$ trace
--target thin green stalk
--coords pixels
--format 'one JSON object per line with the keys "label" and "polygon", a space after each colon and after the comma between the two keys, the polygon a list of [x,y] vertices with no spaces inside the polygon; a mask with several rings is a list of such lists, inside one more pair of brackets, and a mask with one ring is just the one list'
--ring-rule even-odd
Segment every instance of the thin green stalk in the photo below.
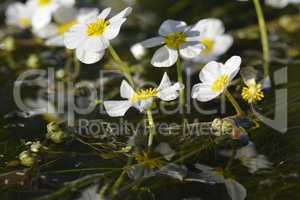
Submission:
{"label": "thin green stalk", "polygon": [[120,175],[115,182],[112,187],[112,193],[113,195],[117,194],[117,190],[118,190],[124,179],[124,177],[126,174],[128,169],[131,165],[133,160],[133,157],[129,157],[127,161],[127,167],[125,167]]}
{"label": "thin green stalk", "polygon": [[72,79],[75,80],[80,74],[81,69],[81,65],[78,59],[77,60],[75,53],[73,56],[74,65],[74,69]]}
{"label": "thin green stalk", "polygon": [[147,111],[147,115],[149,127],[149,132],[150,130],[149,134],[148,143],[148,147],[151,147],[153,142],[153,139],[156,134],[155,126],[153,118],[151,109],[148,109]]}
{"label": "thin green stalk", "polygon": [[7,50],[6,55],[6,57],[7,63],[11,69],[16,69],[17,67],[13,57],[11,53],[12,52],[8,52]]}
{"label": "thin green stalk", "polygon": [[259,25],[259,28],[261,37],[261,41],[263,52],[264,66],[263,64],[264,70],[264,76],[266,79],[269,75],[269,64],[270,60],[269,47],[268,37],[267,28],[263,12],[260,2],[260,0],[253,0],[253,1],[255,8]]}
{"label": "thin green stalk", "polygon": [[225,90],[224,95],[225,93],[225,95],[234,107],[237,113],[237,115],[242,116],[240,115],[245,115],[244,111],[242,109],[239,105],[238,103],[228,90]]}
{"label": "thin green stalk", "polygon": [[108,48],[111,55],[114,60],[117,64],[120,70],[124,75],[131,85],[134,86],[134,82],[130,72],[129,69],[129,68],[126,64],[120,57],[115,50],[110,44],[108,47]]}
{"label": "thin green stalk", "polygon": [[[179,83],[183,84],[183,75],[182,70],[183,72],[181,61],[179,57],[176,62],[177,72],[177,79]],[[184,113],[184,105],[185,103],[184,90],[180,90],[179,102],[180,106],[180,113]]]}

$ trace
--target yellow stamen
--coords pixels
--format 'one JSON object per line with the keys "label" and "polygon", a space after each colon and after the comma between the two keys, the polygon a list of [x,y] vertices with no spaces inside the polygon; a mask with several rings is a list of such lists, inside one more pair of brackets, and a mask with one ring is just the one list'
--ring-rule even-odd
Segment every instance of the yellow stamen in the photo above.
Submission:
{"label": "yellow stamen", "polygon": [[151,169],[160,168],[164,166],[164,161],[163,161],[159,158],[152,158],[145,152],[141,153],[137,153],[135,156],[135,158],[138,163],[139,164],[146,168]]}
{"label": "yellow stamen", "polygon": [[77,24],[77,20],[73,20],[68,22],[63,23],[58,26],[58,33],[62,35],[70,29],[73,25]]}
{"label": "yellow stamen", "polygon": [[204,38],[200,40],[200,44],[201,42],[204,46],[205,44],[205,49],[203,49],[202,53],[207,55],[208,54],[212,52],[214,47],[215,41],[209,38]]}
{"label": "yellow stamen", "polygon": [[225,74],[221,75],[215,80],[211,86],[211,90],[214,92],[220,92],[225,89],[226,85],[227,86],[229,82],[229,76],[227,75],[223,75]]}
{"label": "yellow stamen", "polygon": [[23,17],[24,18],[19,18],[18,22],[19,22],[20,25],[24,27],[28,27],[31,23],[31,20],[29,18]]}
{"label": "yellow stamen", "polygon": [[165,36],[164,41],[169,48],[179,49],[180,46],[185,42],[186,38],[186,34],[182,32],[176,32],[172,33],[169,33],[169,34]]}
{"label": "yellow stamen", "polygon": [[51,1],[52,0],[38,0],[38,5],[40,6],[44,6],[48,5]]}
{"label": "yellow stamen", "polygon": [[109,21],[108,21],[104,19],[97,19],[95,22],[88,24],[87,30],[86,32],[88,36],[98,36],[102,35],[109,24]]}
{"label": "yellow stamen", "polygon": [[132,98],[131,97],[131,102],[133,103],[137,103],[136,102],[141,100],[145,100],[151,97],[155,97],[156,96],[158,92],[156,88],[151,88],[147,89],[142,89],[136,92]]}
{"label": "yellow stamen", "polygon": [[262,90],[262,85],[255,82],[255,80],[251,80],[248,84],[248,86],[247,87],[243,87],[242,92],[242,98],[250,103],[252,102],[255,103],[258,101],[260,101],[264,98],[264,94]]}

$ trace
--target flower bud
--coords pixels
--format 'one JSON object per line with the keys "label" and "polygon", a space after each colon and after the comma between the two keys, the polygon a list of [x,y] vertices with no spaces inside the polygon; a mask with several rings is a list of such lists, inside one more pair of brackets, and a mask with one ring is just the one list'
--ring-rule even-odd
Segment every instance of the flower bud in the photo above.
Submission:
{"label": "flower bud", "polygon": [[26,65],[31,68],[38,68],[39,64],[39,59],[37,55],[35,54],[31,54],[28,58],[26,62]]}
{"label": "flower bud", "polygon": [[15,49],[15,39],[12,37],[9,37],[5,38],[5,39],[3,43],[4,47],[4,49],[9,52],[16,50]]}
{"label": "flower bud", "polygon": [[56,78],[59,79],[63,79],[65,76],[66,75],[64,69],[60,69],[56,71]]}
{"label": "flower bud", "polygon": [[51,140],[55,143],[60,143],[64,142],[67,137],[67,136],[64,132],[59,126],[56,122],[52,122],[47,125],[47,132],[48,130],[46,137],[47,135],[47,138]]}
{"label": "flower bud", "polygon": [[227,135],[232,133],[233,127],[233,126],[230,120],[226,119],[223,120],[219,118],[217,118],[213,120],[212,125],[211,125],[214,132],[213,134],[216,136],[219,136],[227,134]]}
{"label": "flower bud", "polygon": [[19,154],[19,159],[22,165],[28,167],[34,166],[33,165],[36,161],[36,154],[32,153],[28,151],[24,151]]}
{"label": "flower bud", "polygon": [[43,146],[42,145],[39,141],[32,143],[30,147],[30,151],[36,153],[37,153],[41,150]]}

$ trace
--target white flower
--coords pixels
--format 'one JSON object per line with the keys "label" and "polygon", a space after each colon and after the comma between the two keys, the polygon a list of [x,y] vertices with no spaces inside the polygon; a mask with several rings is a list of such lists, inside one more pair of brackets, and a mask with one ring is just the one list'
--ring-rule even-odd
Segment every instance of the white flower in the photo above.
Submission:
{"label": "white flower", "polygon": [[235,158],[240,160],[241,161],[243,165],[247,167],[250,173],[254,173],[261,169],[270,169],[272,166],[272,164],[264,155],[260,154],[257,153],[254,143],[250,142],[248,145],[237,150],[235,157]]}
{"label": "white flower", "polygon": [[104,106],[109,116],[114,117],[124,116],[128,109],[132,106],[136,108],[141,112],[145,111],[152,103],[154,98],[158,98],[164,101],[171,101],[176,99],[179,95],[179,91],[184,88],[183,84],[178,83],[172,84],[167,74],[168,73],[164,73],[163,77],[159,86],[156,88],[141,89],[135,92],[131,86],[129,85],[127,81],[123,80],[120,89],[120,93],[121,97],[128,100],[112,101],[104,101]]}
{"label": "white flower", "polygon": [[[267,4],[275,8],[283,8],[287,6],[289,4],[296,4],[300,3],[300,0],[266,0],[266,4]],[[240,1],[249,1],[247,0],[237,0]]]}
{"label": "white flower", "polygon": [[201,71],[199,75],[200,80],[202,83],[197,84],[193,86],[192,93],[192,98],[194,98],[198,100],[198,101],[205,102],[209,101],[220,95],[224,91],[240,70],[241,58],[238,56],[233,56],[228,60],[227,60],[225,64],[220,63],[213,61],[210,62],[206,65],[204,67]]}
{"label": "white flower", "polygon": [[150,63],[156,67],[169,67],[173,65],[177,61],[178,57],[178,53],[184,58],[189,59],[193,58],[200,54],[204,46],[197,41],[197,37],[200,33],[199,32],[191,31],[185,22],[181,21],[170,20],[166,20],[161,25],[158,32],[160,36],[148,39],[142,42],[142,44],[145,48],[149,48],[161,45],[164,45],[158,49],[153,56],[153,57]]}
{"label": "white flower", "polygon": [[126,17],[132,12],[132,8],[128,7],[110,19],[106,19],[110,12],[112,8],[107,8],[102,11],[97,17],[93,17],[83,23],[79,23],[71,27],[69,31],[65,33],[64,38],[64,42],[65,46],[69,49],[76,49],[76,55],[78,59],[82,62],[86,64],[90,64],[98,62],[104,56],[105,50],[109,45],[109,41],[115,38],[119,33],[122,24],[126,21]]}
{"label": "white flower", "polygon": [[245,188],[245,187],[235,180],[231,178],[226,178],[224,175],[224,171],[221,169],[215,169],[205,165],[199,164],[195,164],[195,166],[196,168],[201,170],[203,172],[199,175],[206,178],[207,179],[217,183],[221,183],[225,184],[226,189],[228,193],[232,200],[244,200],[247,196],[247,191]]}
{"label": "white flower", "polygon": [[78,23],[83,23],[87,20],[92,17],[96,17],[98,13],[98,9],[81,8],[79,10],[73,7],[59,7],[53,15],[54,21],[57,23],[51,23],[45,27],[37,30],[34,30],[34,33],[38,35],[40,37],[46,39],[46,45],[51,46],[64,46],[64,33],[68,31],[72,26]]}
{"label": "white flower", "polygon": [[23,29],[27,28],[31,26],[31,20],[33,11],[33,7],[27,4],[20,3],[19,1],[8,6],[7,10],[6,11],[6,24],[18,27],[19,28]]}
{"label": "white flower", "polygon": [[216,59],[221,55],[223,54],[232,46],[233,40],[232,36],[228,34],[224,34],[225,30],[224,25],[221,20],[213,18],[207,18],[209,19],[205,19],[201,20],[194,25],[191,30],[200,32],[200,36],[197,38],[199,42],[203,44],[205,48],[201,53],[200,55],[192,59],[195,62],[205,63]]}
{"label": "white flower", "polygon": [[64,6],[68,6],[70,7],[74,5],[75,4],[75,0],[29,0],[28,3],[30,6],[34,8],[33,16],[32,17],[32,25],[34,29],[39,29],[46,26],[47,25],[51,22],[52,15],[59,7]]}

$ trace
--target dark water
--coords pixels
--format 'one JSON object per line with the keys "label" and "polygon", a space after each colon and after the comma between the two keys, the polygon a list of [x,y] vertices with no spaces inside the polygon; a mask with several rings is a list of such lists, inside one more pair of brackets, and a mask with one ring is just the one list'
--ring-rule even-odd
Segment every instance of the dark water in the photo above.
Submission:
{"label": "dark water", "polygon": [[[270,65],[272,88],[265,92],[265,99],[256,105],[256,109],[265,116],[274,117],[276,107],[284,108],[284,103],[275,100],[278,90],[287,89],[288,128],[284,134],[260,122],[260,128],[253,128],[252,123],[246,130],[258,153],[265,156],[272,164],[272,168],[258,171],[254,174],[249,173],[247,167],[243,166],[239,160],[225,157],[218,153],[222,150],[236,150],[244,146],[245,142],[211,136],[184,136],[181,128],[176,136],[156,136],[154,146],[161,142],[167,142],[176,152],[172,162],[185,167],[185,172],[197,181],[181,180],[177,177],[158,174],[152,177],[141,177],[135,180],[127,176],[126,167],[131,154],[120,150],[127,145],[128,136],[118,136],[111,138],[80,137],[81,141],[72,136],[60,145],[45,139],[49,118],[42,115],[24,118],[19,113],[13,97],[14,80],[27,68],[24,63],[29,54],[34,53],[38,54],[42,60],[40,68],[63,68],[66,61],[65,50],[58,48],[48,48],[35,43],[27,44],[31,33],[13,33],[17,40],[17,49],[13,54],[19,69],[9,69],[3,52],[1,52],[0,67],[0,154],[4,156],[0,158],[0,200],[43,199],[77,199],[85,188],[90,188],[91,198],[97,189],[109,199],[208,199],[225,200],[230,198],[223,184],[210,184],[201,182],[199,175],[201,171],[195,167],[196,162],[213,167],[225,169],[226,176],[235,179],[247,189],[247,199],[270,200],[300,199],[299,190],[300,139],[298,133],[300,129],[299,66],[300,47],[299,42],[300,17],[297,6],[289,6],[284,9],[275,9],[264,7],[269,30],[271,61]],[[219,59],[223,62],[232,55],[240,55],[243,59],[242,69],[248,66],[256,67],[262,74],[262,55],[256,16],[252,4],[228,0],[179,0],[165,0],[161,1],[137,0],[131,17],[123,28],[119,37],[113,41],[113,45],[123,59],[134,66],[134,71],[141,71],[141,79],[159,82],[163,71],[167,71],[172,80],[176,79],[176,67],[160,70],[151,66],[150,61],[152,49],[144,61],[138,62],[130,55],[129,48],[132,44],[156,35],[159,25],[166,19],[184,20],[190,24],[197,22],[200,18],[217,17],[223,21],[228,32],[235,36],[232,48]],[[191,124],[195,119],[199,122],[211,122],[214,118],[234,115],[234,110],[227,101],[227,108],[225,113],[218,109],[218,114],[206,115],[193,112],[195,108],[191,106],[191,112],[183,116],[179,114],[165,115],[158,113],[154,114],[155,123],[169,122],[180,122],[184,116]],[[18,155],[27,148],[25,142],[40,140],[48,148],[40,156],[40,162],[31,168],[22,167],[18,162]],[[94,65],[81,65],[80,80],[89,80],[94,82],[98,77],[99,69],[110,69],[111,59],[107,55],[101,62]],[[107,99],[119,99],[120,78],[116,78],[108,82],[104,90]],[[118,10],[127,5],[121,1],[91,1],[80,1],[81,5],[104,7],[110,4]],[[111,123],[120,119],[112,119],[96,110],[88,115],[76,115],[76,120],[82,118],[91,120],[96,119]],[[293,32],[289,32],[279,25],[278,21],[283,15],[291,18],[296,28]],[[124,118],[137,124],[147,117],[132,108]],[[287,71],[287,82],[276,84],[274,74],[284,67]],[[39,88],[27,86],[23,95],[35,99]],[[199,104],[204,109],[219,108],[220,103],[218,99],[206,104]],[[230,90],[237,96],[244,109],[250,112],[249,106],[241,100],[238,93],[233,86]],[[8,35],[7,27],[3,23],[1,29],[3,37]],[[76,127],[67,128],[62,124],[66,132],[71,133],[78,131]],[[192,84],[198,83],[198,72],[191,77]],[[119,185],[113,193],[118,177],[123,177]],[[278,76],[285,76],[281,71]],[[85,191],[86,199],[90,199]],[[138,130],[138,135],[143,131]],[[84,96],[84,90],[80,95]],[[132,163],[136,163],[134,157]]]}

